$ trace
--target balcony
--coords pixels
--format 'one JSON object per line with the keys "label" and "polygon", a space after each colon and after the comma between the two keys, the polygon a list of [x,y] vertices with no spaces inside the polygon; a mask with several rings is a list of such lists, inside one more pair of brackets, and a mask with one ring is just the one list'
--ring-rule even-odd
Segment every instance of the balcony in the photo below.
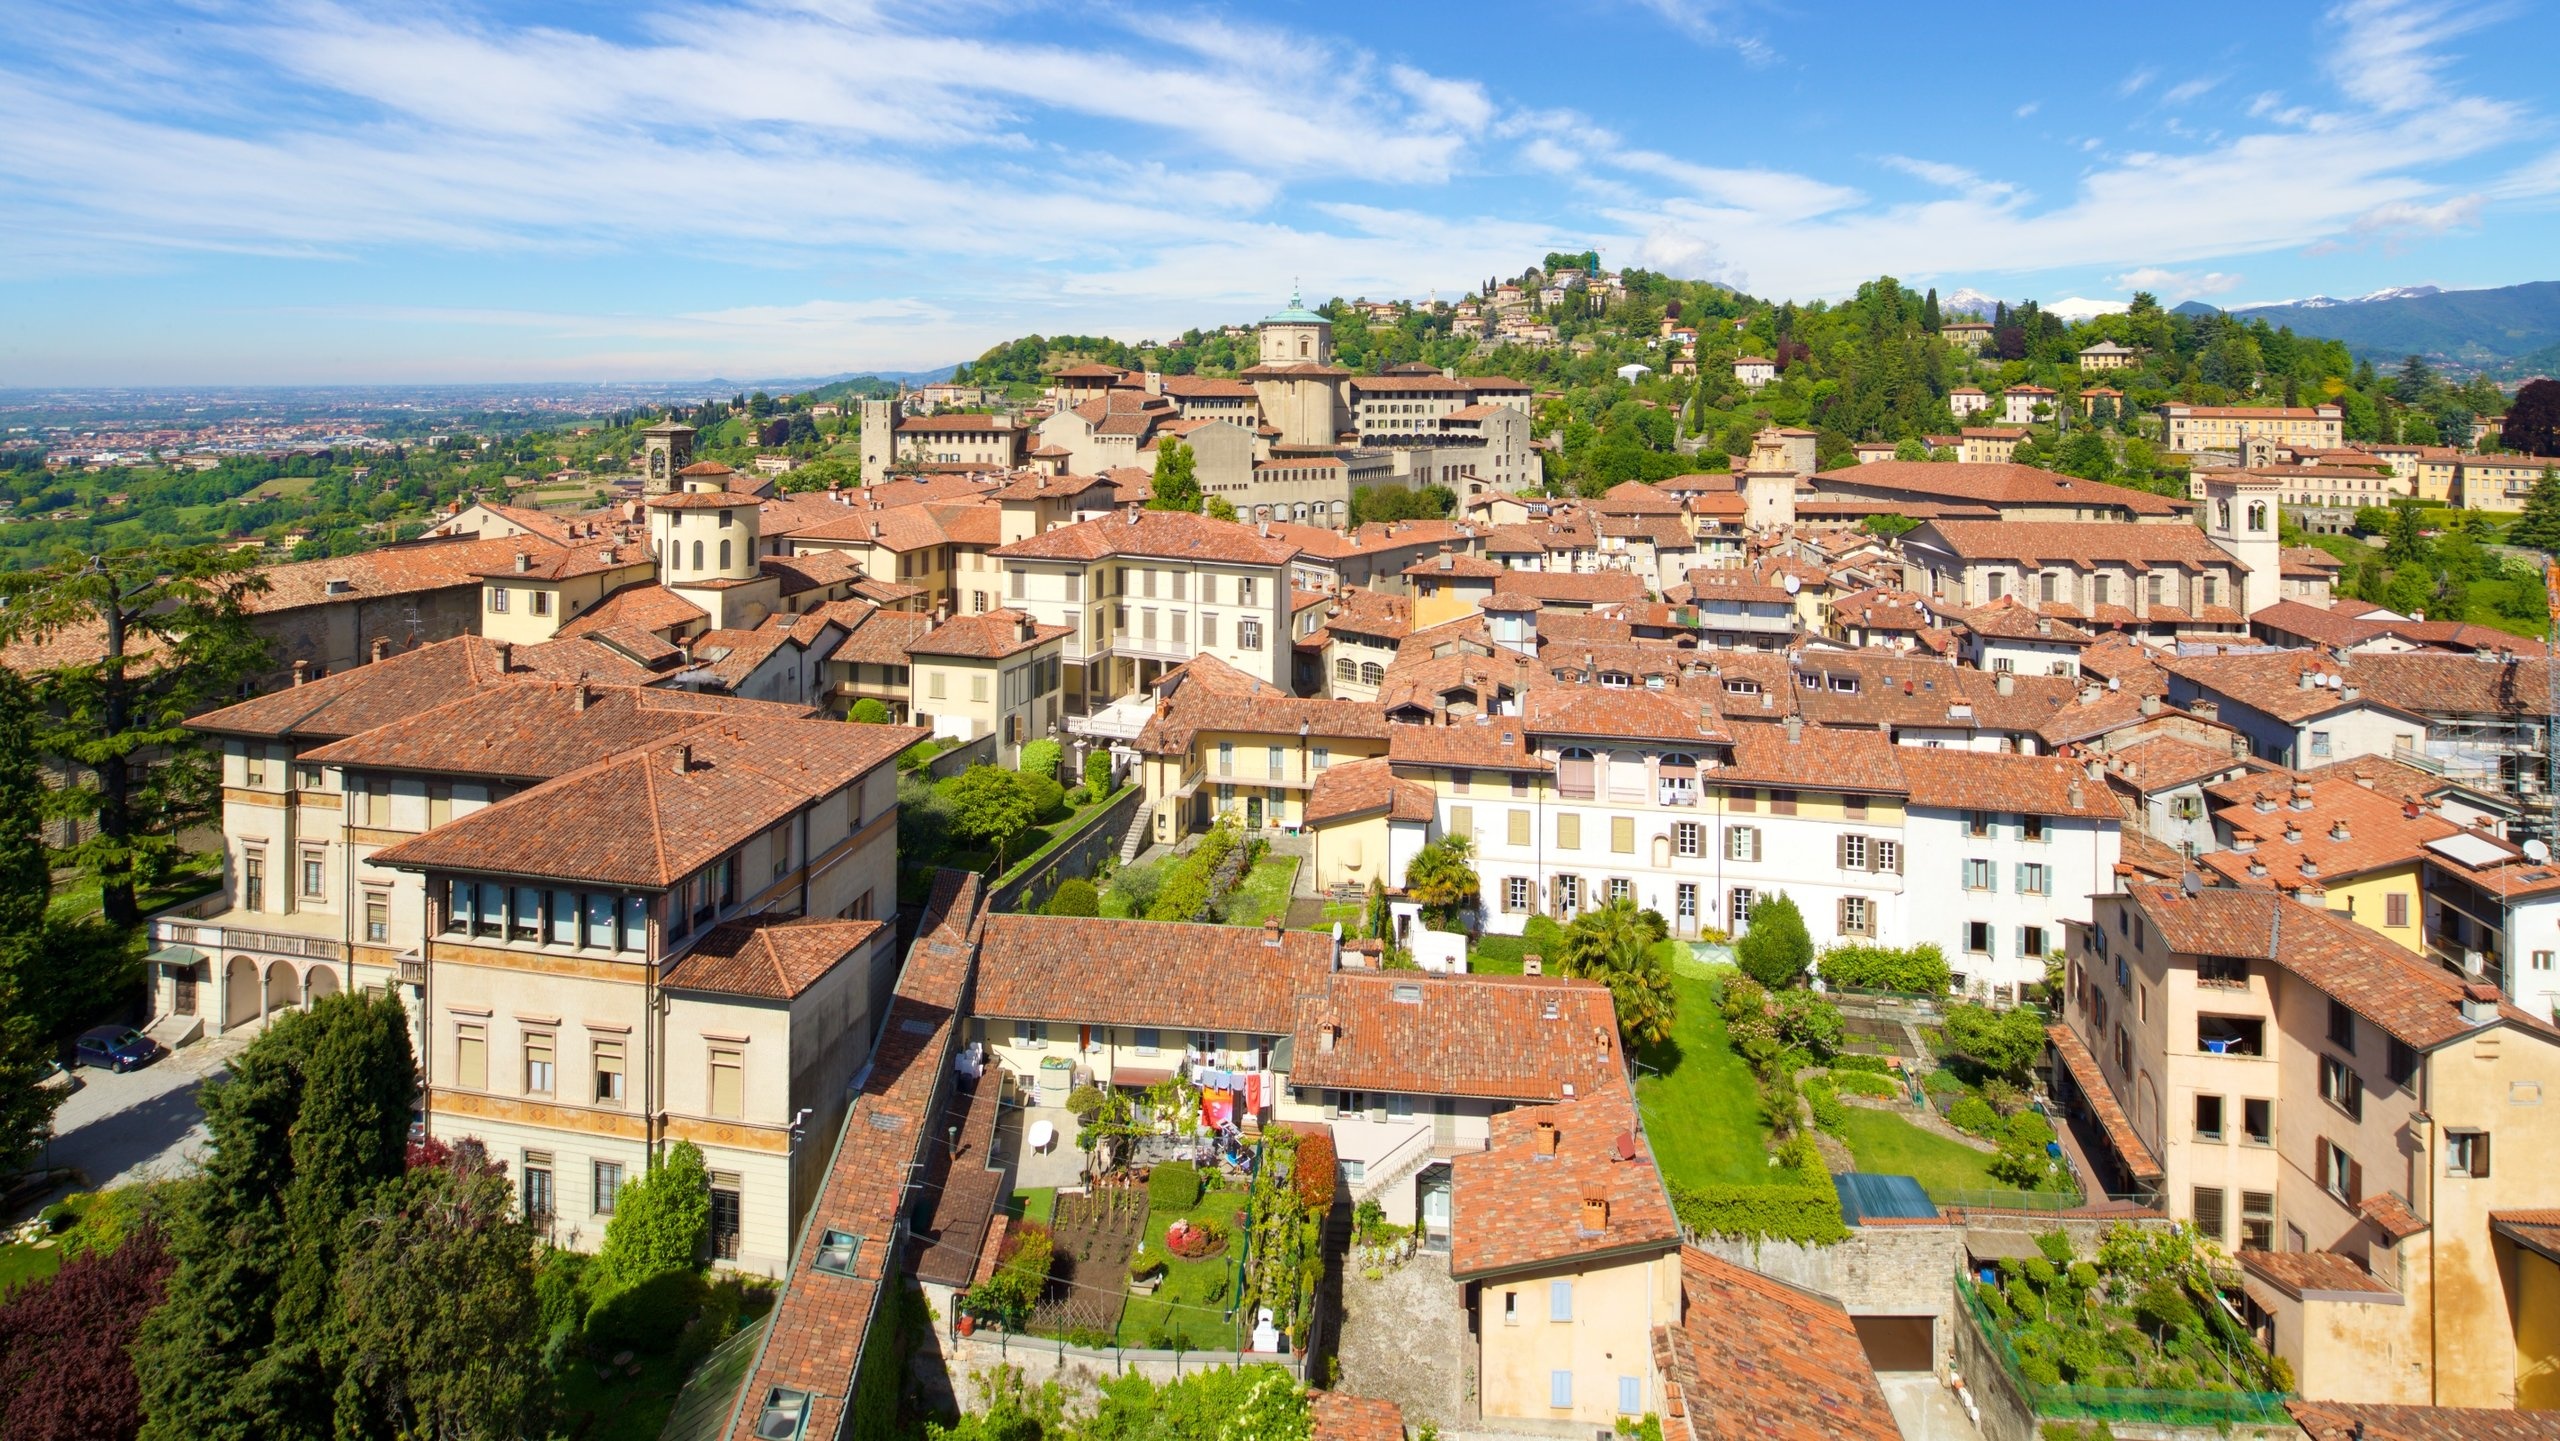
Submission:
{"label": "balcony", "polygon": [[317,913],[255,914],[258,926],[227,923],[224,914],[198,920],[163,917],[151,923],[154,946],[185,945],[205,950],[250,951],[262,954],[315,960],[344,961],[347,947],[341,938],[342,917]]}
{"label": "balcony", "polygon": [[2214,1055],[2256,1057],[2264,1055],[2264,1021],[2259,1018],[2202,1015],[2198,1017],[2197,1050]]}

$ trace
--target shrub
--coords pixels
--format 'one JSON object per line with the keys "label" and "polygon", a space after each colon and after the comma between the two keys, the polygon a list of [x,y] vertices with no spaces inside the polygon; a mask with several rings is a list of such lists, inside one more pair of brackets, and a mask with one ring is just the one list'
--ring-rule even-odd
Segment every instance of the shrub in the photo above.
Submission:
{"label": "shrub", "polygon": [[129,1348],[145,1317],[162,1302],[175,1262],[156,1225],[146,1220],[119,1246],[74,1256],[51,1279],[21,1284],[0,1303],[0,1434],[25,1438],[131,1437],[140,1424],[141,1394]]}
{"label": "shrub", "polygon": [[1304,1135],[1298,1144],[1293,1179],[1299,1199],[1310,1212],[1321,1214],[1331,1209],[1336,1191],[1337,1154],[1331,1136],[1324,1131]]}
{"label": "shrub", "polygon": [[1827,1077],[1816,1076],[1808,1079],[1801,1085],[1815,1125],[1824,1131],[1837,1134],[1845,1124],[1846,1110],[1838,1098],[1837,1090]]}
{"label": "shrub", "polygon": [[677,1141],[644,1177],[622,1188],[599,1254],[587,1275],[592,1304],[600,1308],[617,1293],[672,1271],[691,1271],[701,1260],[709,1234],[710,1212],[708,1177],[701,1152],[691,1142]]}
{"label": "shrub", "polygon": [[1671,1191],[1676,1215],[1686,1230],[1706,1235],[1829,1245],[1847,1239],[1836,1196],[1827,1186],[1818,1190],[1798,1184],[1685,1186],[1674,1184]]}
{"label": "shrub", "polygon": [[1177,1220],[1168,1229],[1165,1242],[1167,1249],[1175,1255],[1187,1260],[1197,1260],[1220,1254],[1229,1242],[1229,1229],[1223,1224],[1210,1218],[1197,1221]]}
{"label": "shrub", "polygon": [[1826,1059],[1837,1050],[1845,1036],[1845,1024],[1836,1006],[1819,995],[1807,990],[1788,990],[1776,996],[1775,1017],[1779,1035],[1786,1044],[1804,1051],[1815,1060]]}
{"label": "shrub", "polygon": [[1018,1330],[1045,1294],[1054,1258],[1054,1239],[1048,1227],[1038,1222],[1014,1221],[999,1249],[997,1265],[988,1280],[968,1292],[969,1305]]}
{"label": "shrub", "polygon": [[1142,1244],[1131,1254],[1128,1264],[1128,1273],[1133,1278],[1142,1280],[1164,1270],[1167,1264],[1166,1252],[1151,1244]]}
{"label": "shrub", "polygon": [[1049,774],[1026,772],[1021,773],[1022,782],[1033,807],[1032,813],[1035,823],[1052,819],[1062,814],[1065,808],[1065,788]]}
{"label": "shrub", "polygon": [[1097,800],[1111,792],[1111,763],[1107,750],[1095,749],[1088,752],[1083,763],[1082,778],[1086,788]]}
{"label": "shrub", "polygon": [[608,1353],[622,1349],[662,1352],[674,1344],[700,1301],[703,1285],[702,1275],[689,1269],[663,1271],[597,1298],[588,1315],[585,1329],[591,1348]]}
{"label": "shrub", "polygon": [[1946,993],[1952,972],[1940,948],[1931,942],[1908,948],[1898,948],[1843,943],[1821,953],[1817,971],[1828,985],[1855,989],[1937,995]]}
{"label": "shrub", "polygon": [[1044,913],[1052,916],[1093,917],[1099,915],[1099,892],[1090,880],[1078,877],[1062,882],[1044,906]]}
{"label": "shrub", "polygon": [[1947,1119],[1961,1130],[1980,1136],[1989,1137],[2000,1128],[2000,1118],[1988,1102],[1976,1095],[1967,1095],[1955,1103],[1947,1114]]}
{"label": "shrub", "polygon": [[1799,980],[1814,957],[1812,942],[1798,906],[1782,891],[1756,901],[1748,914],[1746,932],[1735,947],[1736,960],[1744,972],[1765,986],[1776,990]]}
{"label": "shrub", "polygon": [[1057,780],[1063,759],[1063,746],[1054,739],[1043,738],[1031,741],[1022,746],[1019,755],[1017,769],[1025,775],[1035,775]]}
{"label": "shrub", "polygon": [[888,724],[891,720],[891,712],[883,702],[875,698],[866,697],[856,701],[848,710],[848,719],[853,722],[867,724]]}
{"label": "shrub", "polygon": [[1080,783],[1067,789],[1063,802],[1069,809],[1080,809],[1092,801],[1093,795],[1085,785]]}
{"label": "shrub", "polygon": [[1198,1203],[1202,1191],[1200,1173],[1191,1162],[1178,1160],[1157,1164],[1148,1176],[1148,1196],[1151,1207],[1168,1211],[1186,1210]]}
{"label": "shrub", "polygon": [[1835,1064],[1832,1079],[1838,1090],[1857,1095],[1878,1098],[1890,1098],[1902,1095],[1902,1088],[1889,1078],[1877,1073],[1841,1069]]}
{"label": "shrub", "polygon": [[1988,1075],[2022,1080],[2048,1045],[2043,1022],[2035,1012],[2024,1010],[1997,1011],[1976,1004],[1961,1004],[1948,1008],[1942,1032],[1946,1050],[1970,1059]]}
{"label": "shrub", "polygon": [[1831,1065],[1834,1072],[1856,1072],[1882,1074],[1890,1072],[1892,1068],[1882,1056],[1859,1053],[1843,1053],[1833,1058]]}
{"label": "shrub", "polygon": [[1164,877],[1161,864],[1123,868],[1113,877],[1111,889],[1128,907],[1122,914],[1135,917],[1149,917],[1162,888]]}
{"label": "shrub", "polygon": [[[2033,1239],[2043,1257],[2056,1267],[2073,1267],[2074,1279],[2078,1280],[2078,1268],[2073,1266],[2073,1248],[2067,1233],[2060,1230],[2037,1234]],[[2083,1285],[2094,1284],[2095,1273],[2093,1268]]]}
{"label": "shrub", "polygon": [[1095,1114],[1103,1109],[1108,1099],[1106,1093],[1099,1087],[1089,1084],[1075,1086],[1067,1099],[1066,1108],[1081,1122],[1090,1122]]}

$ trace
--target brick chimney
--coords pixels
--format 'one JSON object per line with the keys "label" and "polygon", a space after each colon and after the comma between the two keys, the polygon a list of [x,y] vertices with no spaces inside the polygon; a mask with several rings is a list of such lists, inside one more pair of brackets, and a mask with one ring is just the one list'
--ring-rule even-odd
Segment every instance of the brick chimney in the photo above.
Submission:
{"label": "brick chimney", "polygon": [[1284,929],[1282,919],[1276,916],[1266,921],[1263,944],[1267,947],[1277,948],[1283,945]]}
{"label": "brick chimney", "polygon": [[578,675],[572,693],[573,711],[581,713],[588,708],[591,700],[588,673],[582,670]]}
{"label": "brick chimney", "polygon": [[502,673],[508,672],[512,667],[512,657],[513,647],[511,642],[499,641],[494,646],[495,657],[498,671]]}
{"label": "brick chimney", "polygon": [[1587,1192],[1582,1196],[1580,1230],[1587,1235],[1600,1235],[1605,1233],[1607,1226],[1609,1202],[1605,1194]]}
{"label": "brick chimney", "polygon": [[1540,1120],[1536,1125],[1534,1140],[1534,1156],[1543,1159],[1552,1159],[1556,1156],[1560,1139],[1558,1129],[1553,1121]]}
{"label": "brick chimney", "polygon": [[291,663],[291,685],[300,686],[309,682],[311,666],[308,659],[298,658]]}
{"label": "brick chimney", "polygon": [[1522,975],[1534,977],[1543,975],[1543,958],[1540,954],[1531,953],[1523,956],[1522,965]]}

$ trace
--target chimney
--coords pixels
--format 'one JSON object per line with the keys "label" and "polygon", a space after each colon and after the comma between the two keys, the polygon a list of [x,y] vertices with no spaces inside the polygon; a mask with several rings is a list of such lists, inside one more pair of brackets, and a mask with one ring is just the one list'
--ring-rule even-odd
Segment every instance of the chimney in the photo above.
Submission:
{"label": "chimney", "polygon": [[1263,944],[1267,947],[1277,948],[1282,946],[1284,932],[1283,923],[1280,917],[1274,916],[1266,922]]}
{"label": "chimney", "polygon": [[1790,714],[1784,719],[1784,727],[1787,740],[1790,745],[1800,744],[1803,731],[1803,722],[1800,715]]}
{"label": "chimney", "polygon": [[2497,1019],[2501,993],[2494,985],[2475,983],[2465,987],[2460,1009],[2463,1020],[2468,1024],[2479,1025],[2487,1024]]}
{"label": "chimney", "polygon": [[2313,805],[2313,789],[2309,783],[2304,781],[2295,781],[2291,788],[2291,808],[2298,811],[2311,809]]}
{"label": "chimney", "polygon": [[578,675],[572,692],[573,712],[583,712],[588,706],[591,700],[588,679],[588,673],[582,670]]}
{"label": "chimney", "polygon": [[1997,672],[1995,679],[1995,692],[2004,697],[2014,695],[2014,674],[2007,671]]}
{"label": "chimney", "polygon": [[506,673],[512,668],[512,642],[500,641],[495,644],[494,649],[497,668],[500,673]]}
{"label": "chimney", "polygon": [[1606,1232],[1609,1204],[1606,1194],[1587,1192],[1582,1196],[1580,1230],[1587,1235],[1600,1235]]}
{"label": "chimney", "polygon": [[2074,811],[2081,809],[2084,803],[2084,790],[2081,782],[2076,778],[2068,784],[2066,791],[2066,803]]}
{"label": "chimney", "polygon": [[1534,1155],[1540,1158],[1553,1159],[1558,1151],[1559,1133],[1554,1121],[1541,1120],[1536,1125]]}
{"label": "chimney", "polygon": [[2318,875],[2318,866],[2316,860],[2305,856],[2299,863],[2298,870],[2305,879],[2316,879]]}
{"label": "chimney", "polygon": [[528,552],[519,551],[514,553],[513,560],[515,572],[520,574],[530,572],[532,558]]}
{"label": "chimney", "polygon": [[1026,613],[1017,613],[1016,622],[1016,634],[1018,642],[1029,643],[1035,636],[1035,621]]}
{"label": "chimney", "polygon": [[679,773],[688,772],[693,768],[692,748],[690,742],[682,742],[678,748],[678,764],[677,769]]}
{"label": "chimney", "polygon": [[1339,1023],[1327,1021],[1319,1028],[1319,1051],[1330,1054],[1335,1048],[1340,1034]]}
{"label": "chimney", "polygon": [[2142,697],[2139,704],[2140,712],[2143,716],[2154,716],[2159,713],[2161,706],[2161,698],[2155,694],[2149,694]]}
{"label": "chimney", "polygon": [[2298,688],[2307,691],[2315,688],[2317,684],[2316,673],[2306,671],[2299,674],[2298,679]]}
{"label": "chimney", "polygon": [[1533,953],[1523,955],[1522,972],[1524,976],[1534,977],[1543,976],[1543,959],[1541,955]]}
{"label": "chimney", "polygon": [[297,687],[307,683],[310,678],[310,663],[308,659],[298,659],[292,662],[291,670],[292,676],[292,684]]}
{"label": "chimney", "polygon": [[2343,819],[2339,819],[2333,824],[2328,833],[2330,839],[2334,841],[2345,841],[2351,838],[2348,823]]}
{"label": "chimney", "polygon": [[371,644],[369,653],[370,659],[377,662],[387,658],[391,651],[391,640],[387,637],[377,637]]}

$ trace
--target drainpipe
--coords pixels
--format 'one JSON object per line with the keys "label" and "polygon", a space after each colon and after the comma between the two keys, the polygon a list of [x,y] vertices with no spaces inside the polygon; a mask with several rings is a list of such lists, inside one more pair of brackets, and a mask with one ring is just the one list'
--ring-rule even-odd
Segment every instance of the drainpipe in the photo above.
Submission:
{"label": "drainpipe", "polygon": [[2436,1197],[2438,1168],[2434,1149],[2435,1123],[2428,1106],[2432,1103],[2432,1055],[2422,1055],[2419,1076],[2421,1087],[2420,1108],[2411,1117],[2411,1124],[2423,1127],[2420,1162],[2426,1178],[2427,1204],[2428,1284],[2429,1357],[2428,1376],[2430,1407],[2439,1404],[2438,1316],[2441,1298],[2438,1276],[2437,1210]]}

